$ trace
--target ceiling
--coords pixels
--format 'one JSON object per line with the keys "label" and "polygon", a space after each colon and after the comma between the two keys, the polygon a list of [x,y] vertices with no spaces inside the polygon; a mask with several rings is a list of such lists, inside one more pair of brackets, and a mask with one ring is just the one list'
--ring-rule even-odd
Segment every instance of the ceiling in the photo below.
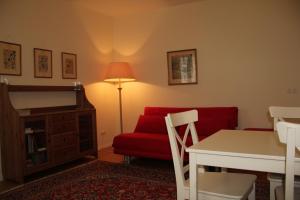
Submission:
{"label": "ceiling", "polygon": [[202,1],[200,0],[70,0],[80,5],[101,13],[108,16],[114,17],[132,14],[151,11],[154,10],[169,6],[174,6],[198,1]]}

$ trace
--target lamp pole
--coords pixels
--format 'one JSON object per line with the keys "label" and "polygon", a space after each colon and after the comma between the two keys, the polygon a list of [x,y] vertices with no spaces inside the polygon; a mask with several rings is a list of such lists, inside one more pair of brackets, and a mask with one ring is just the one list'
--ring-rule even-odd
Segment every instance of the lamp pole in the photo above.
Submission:
{"label": "lamp pole", "polygon": [[121,133],[123,133],[123,122],[122,103],[122,85],[121,87],[122,82],[124,82],[135,81],[135,77],[134,77],[131,69],[129,63],[125,62],[111,62],[108,67],[106,78],[105,77],[104,81],[111,82],[115,84],[118,84],[119,102],[120,128]]}
{"label": "lamp pole", "polygon": [[118,84],[119,98],[119,106],[120,122],[120,130],[122,134],[123,132],[123,124],[122,109],[122,91],[121,82],[119,78]]}

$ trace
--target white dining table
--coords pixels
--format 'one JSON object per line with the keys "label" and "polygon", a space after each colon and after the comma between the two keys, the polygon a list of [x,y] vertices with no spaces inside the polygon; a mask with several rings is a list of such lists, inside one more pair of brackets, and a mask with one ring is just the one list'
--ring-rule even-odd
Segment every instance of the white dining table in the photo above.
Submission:
{"label": "white dining table", "polygon": [[[190,200],[197,200],[197,172],[198,174],[197,165],[209,166],[213,166],[227,168],[239,169],[277,173],[285,173],[285,145],[279,142],[279,139],[276,132],[268,131],[257,131],[235,130],[220,130],[214,134],[195,144],[186,149],[189,154]],[[300,176],[300,155],[296,151],[295,168],[295,174]]]}

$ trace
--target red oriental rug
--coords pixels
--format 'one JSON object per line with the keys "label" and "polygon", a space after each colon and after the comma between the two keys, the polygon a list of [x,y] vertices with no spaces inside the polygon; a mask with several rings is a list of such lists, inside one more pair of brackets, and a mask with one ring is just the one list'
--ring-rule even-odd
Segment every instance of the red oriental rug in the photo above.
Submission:
{"label": "red oriental rug", "polygon": [[[176,200],[176,191],[175,176],[172,163],[162,164],[167,162],[163,161],[141,160],[137,161],[129,165],[108,163],[110,162],[95,161],[43,178],[27,183],[4,194],[0,195],[0,200],[97,200],[101,199],[106,200],[167,200]],[[267,184],[265,173],[255,173],[259,176],[256,185],[256,200],[262,200],[268,199],[268,182]],[[154,162],[159,163],[157,166]]]}

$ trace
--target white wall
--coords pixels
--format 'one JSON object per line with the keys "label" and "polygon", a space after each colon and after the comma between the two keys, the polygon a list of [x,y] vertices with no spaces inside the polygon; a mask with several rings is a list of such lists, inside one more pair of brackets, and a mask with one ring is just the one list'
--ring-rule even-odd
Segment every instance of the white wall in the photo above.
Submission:
{"label": "white wall", "polygon": [[[74,80],[62,79],[61,70],[61,52],[69,52],[77,54],[77,62],[78,76],[77,80],[82,82],[86,87],[86,91],[89,99],[97,108],[98,134],[102,128],[115,133],[114,119],[114,113],[110,111],[117,106],[107,100],[107,96],[112,96],[116,95],[112,91],[113,85],[99,83],[103,78],[104,68],[111,60],[113,28],[111,18],[87,9],[76,4],[76,1],[67,1],[53,0],[49,1],[29,0],[24,1],[16,0],[0,0],[0,41],[5,41],[14,43],[18,43],[22,45],[22,76],[5,76],[9,81],[10,84],[17,84],[56,85],[71,85]],[[40,48],[52,50],[53,62],[53,78],[49,79],[45,78],[34,78],[33,57],[33,48]],[[100,139],[100,133],[98,139],[99,148],[106,142],[105,139]]]}
{"label": "white wall", "polygon": [[[88,97],[97,109],[97,117],[99,122],[98,133],[101,126],[109,131],[110,127],[115,125],[108,123],[100,123],[114,117],[114,114],[110,114],[110,108],[114,108],[114,103],[107,102],[106,96],[116,95],[112,92],[113,85],[99,83],[103,80],[104,68],[111,60],[113,30],[112,19],[81,6],[74,1],[64,1],[54,0],[48,1],[28,0],[24,1],[12,0],[2,0],[0,3],[0,27],[2,27],[0,33],[0,40],[10,42],[22,44],[22,76],[6,76],[10,84],[31,84],[54,85],[72,85],[72,82],[76,80],[62,79],[61,70],[61,52],[69,52],[77,54],[78,81],[81,81],[86,87]],[[53,62],[53,78],[49,79],[45,78],[34,78],[33,57],[33,48],[40,48],[52,50]],[[99,140],[100,145],[105,141]]]}
{"label": "white wall", "polygon": [[[150,13],[117,18],[114,25],[114,57],[131,62],[139,82],[127,84],[124,90],[125,129],[131,131],[134,127],[139,114],[143,112],[143,107],[148,105],[155,106],[237,106],[239,110],[239,128],[252,127],[272,127],[272,122],[267,111],[270,105],[293,106],[300,106],[300,87],[299,83],[300,65],[300,7],[298,1],[274,0],[206,0],[193,3],[164,9]],[[167,63],[166,51],[190,49],[195,47],[198,52],[198,85],[168,86]]]}

